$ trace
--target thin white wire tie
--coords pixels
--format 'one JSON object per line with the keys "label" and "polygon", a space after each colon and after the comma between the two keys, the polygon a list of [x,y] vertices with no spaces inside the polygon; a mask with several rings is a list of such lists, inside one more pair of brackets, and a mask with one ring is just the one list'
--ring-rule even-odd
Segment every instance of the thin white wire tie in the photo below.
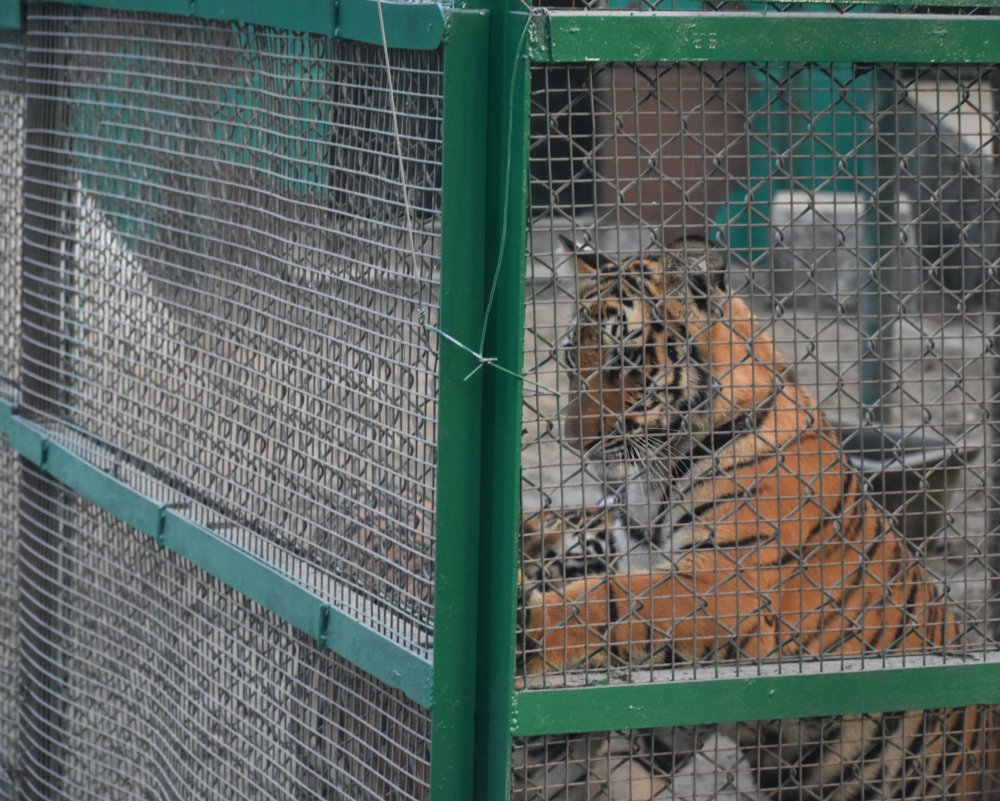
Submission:
{"label": "thin white wire tie", "polygon": [[497,357],[488,357],[476,351],[456,338],[434,325],[426,322],[426,311],[422,306],[418,311],[418,319],[423,329],[433,331],[450,343],[477,359],[478,365],[464,377],[463,381],[468,381],[484,367],[488,366],[534,387],[539,391],[559,397],[557,392],[528,378],[524,374],[518,373],[498,363]]}
{"label": "thin white wire tie", "polygon": [[377,9],[386,71],[387,89],[393,135],[395,142],[402,190],[404,211],[404,220],[407,238],[407,246],[414,261],[415,268],[418,256],[415,246],[413,231],[412,214],[409,201],[409,190],[406,178],[405,160],[398,122],[398,113],[395,101],[395,95],[391,64],[382,8],[382,0],[377,0]]}
{"label": "thin white wire tie", "polygon": [[[415,265],[419,257],[415,247],[412,218],[401,137],[399,129],[391,64],[381,0],[376,1],[380,30],[382,47],[385,63],[390,115],[403,194],[404,220],[407,238],[407,245]],[[541,392],[558,396],[557,392],[499,364],[497,357],[487,357],[436,326],[427,322],[427,309],[421,305],[417,311],[419,324],[423,330],[433,331],[439,336],[475,358],[478,363],[465,377],[462,381],[468,381],[483,368],[488,366],[532,386]],[[526,27],[517,50],[522,48],[527,29]],[[508,147],[508,174],[510,169],[510,156]],[[493,289],[495,293],[496,281],[495,275]],[[503,211],[506,219],[506,203]],[[492,305],[493,291],[489,301]]]}

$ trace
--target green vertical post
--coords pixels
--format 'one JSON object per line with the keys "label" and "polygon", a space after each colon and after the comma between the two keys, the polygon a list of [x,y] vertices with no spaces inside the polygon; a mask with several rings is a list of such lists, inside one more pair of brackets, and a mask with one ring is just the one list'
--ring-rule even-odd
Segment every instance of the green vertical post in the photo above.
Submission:
{"label": "green vertical post", "polygon": [[[483,480],[481,532],[479,636],[477,652],[477,747],[474,801],[507,801],[509,794],[515,641],[516,585],[520,499],[520,453],[523,382],[505,372],[492,370],[486,375],[483,444]],[[524,13],[507,11],[504,0],[495,0],[491,49],[489,140],[487,263],[487,308],[485,352],[509,370],[520,375],[523,368],[525,267],[530,73],[526,52],[529,17]]]}
{"label": "green vertical post", "polygon": [[[481,425],[483,370],[473,373],[479,362],[444,337],[440,337],[437,520],[435,571],[435,621],[431,761],[431,796],[434,801],[471,799],[475,735],[476,674],[471,665],[477,633],[477,580]],[[489,20],[486,12],[457,10],[448,14],[444,60],[444,86],[440,329],[457,341],[471,345],[478,343],[483,320],[484,229],[486,141],[486,111]]]}
{"label": "green vertical post", "polygon": [[23,19],[21,7],[21,0],[0,0],[0,29],[20,30],[23,26]]}

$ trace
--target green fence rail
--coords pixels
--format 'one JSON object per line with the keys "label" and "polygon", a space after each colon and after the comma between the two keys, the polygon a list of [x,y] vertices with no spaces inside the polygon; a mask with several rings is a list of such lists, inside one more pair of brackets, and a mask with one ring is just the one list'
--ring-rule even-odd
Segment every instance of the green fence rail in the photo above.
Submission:
{"label": "green fence rail", "polygon": [[14,413],[11,402],[0,400],[0,428],[12,448],[44,473],[148,536],[163,548],[177,553],[269,610],[325,646],[352,661],[392,687],[397,687],[420,704],[431,707],[432,664],[419,656],[398,648],[395,644],[341,612],[287,576],[206,528],[129,486],[64,445],[52,440],[44,428]]}
{"label": "green fence rail", "polygon": [[0,29],[20,29],[23,23],[20,2],[13,3],[9,2],[0,5]]}
{"label": "green fence rail", "polygon": [[968,706],[976,703],[1000,704],[1000,665],[994,662],[971,664],[955,661],[949,665],[857,670],[813,674],[689,680],[677,679],[659,684],[627,684],[519,692],[515,694],[513,731],[518,737],[614,729],[696,725],[731,722],[735,713],[743,720],[761,720]]}
{"label": "green fence rail", "polygon": [[[83,2],[71,0],[66,4],[82,8],[99,7],[123,11],[175,15],[196,20],[211,20],[274,27],[296,32],[326,35],[348,40],[378,44],[384,41],[391,47],[405,47],[409,49],[436,49],[443,42],[445,13],[441,6],[435,3],[378,2],[374,0],[296,0],[278,5],[267,0],[248,0],[241,2],[218,0],[115,0],[104,3]],[[0,6],[0,27],[17,28],[22,26],[21,0],[8,0]]]}
{"label": "green fence rail", "polygon": [[770,15],[765,13],[711,14],[692,12],[608,12],[599,16],[589,12],[538,11],[533,15],[528,54],[536,62],[627,61],[781,61],[810,62],[990,63],[1000,49],[1000,40],[992,25],[979,17],[926,17],[862,13],[849,15],[826,13]]}
{"label": "green fence rail", "polygon": [[[510,665],[502,657],[514,647],[511,631],[496,624],[513,619],[516,606],[507,592],[513,571],[510,537],[499,543],[490,538],[492,558],[479,595],[494,601],[484,619],[486,650],[495,660],[482,672],[490,691],[480,700],[495,728],[483,737],[488,744],[476,798],[506,799],[509,791],[502,757],[509,742],[497,730],[506,721],[515,737],[719,723],[752,720],[935,708],[1000,702],[1000,663],[990,660],[977,664],[929,665],[832,672],[684,680],[670,675],[658,683],[606,684],[607,679],[591,678],[592,686],[517,690],[510,704],[500,696]],[[508,31],[495,21],[497,36],[506,33],[505,58],[492,57],[505,70],[524,53],[528,63],[576,65],[599,62],[802,62],[934,64],[992,64],[1000,54],[1000,27],[996,18],[940,14],[931,16],[887,14],[861,8],[854,13],[824,13],[824,6],[791,8],[725,13],[707,11],[607,11],[534,8],[528,15],[514,9]],[[521,207],[513,207],[509,219],[498,209],[492,218],[506,221],[505,235],[518,245],[506,255],[508,307],[494,326],[499,332],[523,327],[524,263],[520,258]],[[509,433],[491,443],[498,450],[521,429],[521,393],[503,394],[503,376],[497,376],[486,418]],[[521,139],[511,145],[510,181],[497,184],[524,203],[528,158]],[[519,125],[527,100],[526,91],[514,100],[510,112]],[[515,472],[498,453],[496,463],[504,477]],[[512,350],[505,356],[516,370],[521,356]],[[495,105],[507,107],[502,95],[494,93]]]}

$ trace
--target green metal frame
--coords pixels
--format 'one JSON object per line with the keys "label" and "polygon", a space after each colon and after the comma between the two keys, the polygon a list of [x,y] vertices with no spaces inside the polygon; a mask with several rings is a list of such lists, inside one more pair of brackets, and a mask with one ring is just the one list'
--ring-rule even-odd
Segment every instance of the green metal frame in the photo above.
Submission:
{"label": "green metal frame", "polygon": [[20,0],[0,0],[0,30],[9,29],[17,30],[21,29],[23,25],[23,20]]}
{"label": "green metal frame", "polygon": [[525,736],[675,725],[679,726],[787,718],[966,706],[979,703],[1000,704],[1000,662],[969,664],[956,660],[954,664],[842,671],[811,674],[671,681],[658,684],[627,684],[520,692],[515,695],[514,735]]}
{"label": "green metal frame", "polygon": [[331,34],[335,25],[335,0],[288,0],[278,4],[270,0],[100,0],[96,2],[84,0],[61,0],[67,4],[82,7],[96,7],[126,11],[167,14],[209,20],[220,20],[272,26],[295,31],[310,33]]}
{"label": "green metal frame", "polygon": [[[507,801],[512,737],[518,736],[834,714],[1000,702],[1000,663],[923,666],[514,691],[514,670],[522,383],[513,376],[522,370],[528,155],[528,111],[531,64],[596,61],[909,62],[1000,63],[1000,17],[861,13],[842,15],[819,10],[778,14],[762,10],[732,13],[531,10],[512,0],[466,0],[465,7],[447,11],[437,4],[335,0],[96,0],[71,4],[162,13],[277,27],[381,45],[419,49],[443,48],[445,89],[442,212],[440,380],[435,588],[435,639],[432,661],[422,658],[348,616],[272,566],[107,473],[0,400],[0,431],[30,464],[213,575],[432,712],[432,798]],[[0,28],[21,26],[20,2],[0,1]],[[454,342],[480,347],[502,370],[483,365]],[[967,5],[959,0],[941,0],[934,5]],[[976,4],[1000,7],[1000,0]]]}
{"label": "green metal frame", "polygon": [[813,62],[992,63],[1000,57],[1000,29],[993,18],[978,16],[804,13],[769,14],[765,12],[710,14],[694,12],[610,12],[540,11],[533,15],[529,54],[534,62],[551,63],[594,61],[726,61]]}
{"label": "green metal frame", "polygon": [[[528,56],[534,64],[602,61],[741,62],[802,62],[995,63],[1000,60],[1000,17],[940,15],[838,14],[812,11],[776,13],[604,12],[534,9],[529,23]],[[1000,662],[870,669],[755,677],[721,678],[552,689],[530,689],[513,692],[511,733],[521,736],[778,718],[956,706],[1000,702],[1000,666]],[[504,420],[521,420],[512,398],[503,410]],[[495,324],[511,331],[519,318],[514,315]],[[512,237],[523,219],[523,213],[507,232]],[[507,576],[507,565],[493,565],[493,571]],[[505,613],[512,618],[516,610],[509,605]],[[512,306],[523,306],[523,293]]]}
{"label": "green metal frame", "polygon": [[[276,27],[283,30],[324,35],[372,44],[382,44],[384,23],[385,39],[390,47],[425,50],[437,49],[443,43],[445,27],[445,11],[439,4],[432,2],[406,2],[370,0],[286,0],[280,3],[273,0],[61,0],[67,5],[138,12],[168,14],[197,19]],[[21,27],[21,0],[0,0],[0,27]],[[379,5],[382,5],[382,21],[379,20]]]}
{"label": "green metal frame", "polygon": [[[520,498],[520,450],[523,385],[509,373],[491,369],[487,374],[484,401],[482,518],[479,527],[481,546],[479,593],[480,605],[476,656],[478,725],[473,799],[480,801],[507,801],[513,716],[512,680],[514,675],[516,584]],[[485,351],[513,374],[520,374],[523,366],[524,298],[526,231],[524,224],[528,182],[529,64],[526,54],[527,14],[497,8],[492,15],[489,127],[489,164],[485,178],[490,187],[486,236],[488,277],[484,328]]]}
{"label": "green metal frame", "polygon": [[91,502],[144,533],[166,549],[179,554],[308,635],[422,705],[432,706],[432,663],[398,645],[334,607],[286,575],[208,529],[124,483],[64,445],[51,439],[43,426],[17,415],[10,401],[0,400],[0,431],[6,435],[10,446],[42,473],[57,480]]}
{"label": "green metal frame", "polygon": [[476,359],[453,342],[474,342],[482,326],[486,184],[469,178],[482,173],[486,160],[486,70],[490,30],[488,13],[463,9],[449,14],[445,49],[442,186],[441,330],[449,336],[440,338],[437,515],[435,578],[434,658],[431,783],[433,798],[468,798],[475,751],[476,672],[469,665],[477,628],[477,573],[472,567],[479,559],[479,547],[480,451],[483,374]]}
{"label": "green metal frame", "polygon": [[[381,6],[386,41],[389,46],[423,50],[435,49],[441,45],[445,34],[445,16],[441,7],[435,3],[403,2],[383,2]],[[353,40],[373,44],[382,44],[382,31],[377,0],[339,0],[337,8],[337,21],[333,33],[336,38]],[[458,30],[465,29],[459,24]]]}
{"label": "green metal frame", "polygon": [[[160,546],[180,555],[362,669],[432,711],[432,785],[434,798],[469,798],[476,750],[476,672],[469,667],[479,621],[477,604],[479,542],[474,533],[480,528],[480,462],[483,379],[477,360],[452,342],[473,342],[481,335],[487,291],[484,285],[486,182],[468,179],[483,174],[486,164],[489,36],[489,12],[484,9],[455,9],[445,15],[440,6],[394,3],[379,4],[370,0],[343,0],[334,33],[359,41],[380,44],[384,29],[387,45],[421,49],[443,48],[445,68],[444,145],[442,157],[442,261],[441,330],[439,368],[439,418],[450,423],[439,427],[438,448],[439,485],[436,501],[435,640],[432,663],[355,620],[285,574],[208,529],[123,482],[49,435],[46,428],[18,414],[16,405],[0,399],[0,429],[11,447],[42,472],[151,538]],[[266,24],[280,22],[262,4],[241,7],[237,18],[233,6],[172,0],[113,0],[91,5]],[[331,35],[331,27],[285,13],[280,21],[301,30]],[[295,4],[298,13],[330,5],[325,1]]]}

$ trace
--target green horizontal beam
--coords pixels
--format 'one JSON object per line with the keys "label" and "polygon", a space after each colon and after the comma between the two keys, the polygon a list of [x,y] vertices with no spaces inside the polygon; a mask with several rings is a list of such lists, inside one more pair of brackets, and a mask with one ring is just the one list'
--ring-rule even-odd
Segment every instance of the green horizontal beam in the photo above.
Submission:
{"label": "green horizontal beam", "polygon": [[279,3],[272,0],[62,0],[68,4],[76,6],[136,12],[174,15],[207,20],[229,21],[275,27],[305,33],[331,34],[335,25],[335,0],[285,0]]}
{"label": "green horizontal beam", "polygon": [[536,62],[559,63],[601,61],[758,61],[898,63],[994,63],[1000,60],[1000,17],[931,15],[800,13],[767,14],[754,12],[726,13],[676,12],[622,12],[536,11],[532,16],[528,39],[529,57]]}
{"label": "green horizontal beam", "polygon": [[397,2],[372,0],[261,0],[66,0],[71,5],[128,11],[177,15],[190,18],[260,25],[298,32],[318,34],[373,44],[382,44],[383,27],[379,20],[379,8],[381,4],[386,41],[389,47],[425,50],[438,48],[444,39],[445,17],[442,7],[435,2]]}
{"label": "green horizontal beam", "polygon": [[[967,0],[935,0],[931,3],[926,0],[898,0],[887,2],[887,0],[852,0],[851,6],[863,5],[906,8],[915,7],[927,8],[930,4],[935,7],[974,8],[985,8],[1000,7],[1000,0],[978,0],[974,2]],[[802,8],[815,8],[819,10],[827,10],[831,7],[829,3],[820,3],[815,0],[782,0],[783,3],[790,3]],[[751,9],[764,8],[766,3],[756,0],[744,4],[745,8]],[[776,13],[772,8],[769,13]]]}
{"label": "green horizontal beam", "polygon": [[429,661],[397,644],[333,606],[280,571],[208,529],[138,491],[61,444],[50,439],[44,427],[16,415],[9,402],[0,400],[0,429],[17,452],[51,478],[56,479],[92,503],[154,539],[161,546],[180,555],[326,647],[428,709],[432,702],[432,666]]}
{"label": "green horizontal beam", "polygon": [[[445,16],[442,8],[435,3],[423,2],[382,2],[381,7],[386,42],[389,47],[423,50],[437,49],[443,43],[445,32]],[[334,34],[337,38],[374,44],[382,44],[382,24],[379,19],[379,2],[375,0],[339,0],[337,23]]]}
{"label": "green horizontal beam", "polygon": [[[884,0],[851,0],[851,6],[883,6],[889,8],[898,6],[902,8],[926,8],[931,5],[937,8],[1000,8],[1000,0],[977,0],[971,3],[967,0],[896,0],[888,2]],[[782,3],[788,3],[824,10],[830,7],[812,0],[781,0]],[[756,0],[745,4],[745,8],[753,8],[764,7],[764,3]]]}
{"label": "green horizontal beam", "polygon": [[13,29],[18,30],[22,28],[23,18],[22,19],[21,0],[0,0],[0,29]]}
{"label": "green horizontal beam", "polygon": [[1000,703],[1000,662],[996,663],[959,664],[747,678],[724,678],[663,683],[610,685],[548,690],[529,690],[515,693],[512,734],[522,736],[733,722],[736,709],[740,720],[747,721],[950,707]]}
{"label": "green horizontal beam", "polygon": [[[83,458],[64,447],[46,441],[42,462],[36,460],[22,449],[14,447],[24,456],[37,465],[44,467],[44,471],[99,507],[110,512],[127,524],[155,538],[160,538],[163,521],[163,509],[159,505],[129,486],[90,464]],[[11,434],[16,435],[18,429],[24,430],[28,424],[19,418],[13,416]]]}

